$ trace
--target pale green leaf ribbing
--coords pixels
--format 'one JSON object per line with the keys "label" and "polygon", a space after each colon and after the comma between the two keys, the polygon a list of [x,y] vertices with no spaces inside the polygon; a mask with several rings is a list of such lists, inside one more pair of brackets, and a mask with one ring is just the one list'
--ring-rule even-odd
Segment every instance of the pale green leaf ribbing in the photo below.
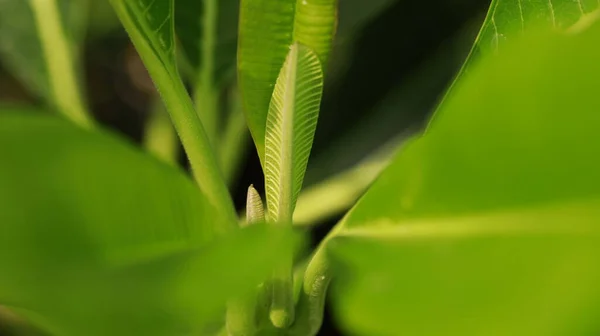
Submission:
{"label": "pale green leaf ribbing", "polygon": [[323,86],[323,72],[317,55],[308,47],[295,43],[291,48],[277,81],[273,94],[267,118],[265,141],[266,145],[265,162],[265,181],[269,221],[290,224],[297,197],[301,188],[316,128]]}

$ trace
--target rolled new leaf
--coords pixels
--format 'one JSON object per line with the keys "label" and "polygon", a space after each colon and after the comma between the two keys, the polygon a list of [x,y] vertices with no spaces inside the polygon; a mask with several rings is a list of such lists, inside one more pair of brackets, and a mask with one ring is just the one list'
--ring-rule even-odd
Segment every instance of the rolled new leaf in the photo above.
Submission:
{"label": "rolled new leaf", "polygon": [[[254,335],[257,330],[257,314],[257,309],[260,309],[259,303],[259,298],[265,296],[264,284],[261,284],[258,289],[245,296],[236,298],[232,300],[228,303],[226,319],[226,327],[227,333],[231,336],[247,336]],[[263,203],[260,195],[252,184],[250,185],[247,192],[246,209],[246,220],[241,222],[241,226],[247,226],[255,224],[264,223],[264,214]]]}
{"label": "rolled new leaf", "polygon": [[[274,90],[267,118],[265,141],[266,149],[264,161],[265,165],[265,181],[268,211],[268,221],[281,225],[290,225],[296,200],[302,185],[316,127],[323,86],[323,74],[321,64],[316,54],[307,47],[296,43],[291,46],[286,60],[282,68]],[[273,296],[270,317],[275,327],[287,327],[293,320],[292,265],[290,256],[288,265],[279,269],[273,282]]]}
{"label": "rolled new leaf", "polygon": [[260,195],[253,185],[250,185],[247,192],[246,211],[246,221],[248,225],[263,222],[265,218],[264,213],[264,208],[262,200]]}

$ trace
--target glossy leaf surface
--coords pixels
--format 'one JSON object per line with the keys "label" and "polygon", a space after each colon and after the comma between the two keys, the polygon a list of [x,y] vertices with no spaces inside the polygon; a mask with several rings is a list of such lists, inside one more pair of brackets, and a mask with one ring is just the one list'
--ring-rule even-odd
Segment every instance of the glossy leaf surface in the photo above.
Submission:
{"label": "glossy leaf surface", "polygon": [[57,335],[173,335],[197,333],[220,314],[228,297],[250,290],[270,273],[280,258],[273,250],[284,249],[294,243],[288,233],[259,226],[242,230],[224,238],[215,238],[222,215],[183,173],[136,149],[113,135],[87,132],[63,121],[31,114],[0,114],[0,154],[3,159],[0,169],[0,272],[0,303]]}
{"label": "glossy leaf surface", "polygon": [[260,0],[242,0],[240,10],[240,29],[238,53],[238,69],[243,105],[249,127],[262,163],[265,150],[265,129],[270,100],[275,86],[276,81],[291,45],[295,42],[299,42],[315,51],[321,62],[325,67],[333,38],[336,21],[337,0],[284,0],[280,1]]}
{"label": "glossy leaf surface", "polygon": [[600,293],[597,286],[600,275],[600,161],[594,153],[599,152],[600,106],[595,93],[600,83],[600,50],[597,46],[600,29],[596,26],[578,35],[535,34],[508,44],[501,54],[477,65],[456,87],[443,105],[423,136],[410,142],[346,218],[331,246],[340,282],[336,292],[337,311],[346,328],[358,334],[396,335],[401,334],[437,335],[591,335],[597,333],[599,326],[595,318],[600,312]]}

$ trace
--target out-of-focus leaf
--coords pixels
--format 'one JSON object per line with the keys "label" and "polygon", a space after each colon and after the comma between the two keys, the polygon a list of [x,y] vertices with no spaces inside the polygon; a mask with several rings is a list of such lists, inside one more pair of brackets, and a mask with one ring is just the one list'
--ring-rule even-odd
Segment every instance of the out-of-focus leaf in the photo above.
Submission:
{"label": "out-of-focus leaf", "polygon": [[251,290],[270,273],[281,258],[277,252],[295,244],[288,233],[263,226],[245,229],[223,238],[215,239],[219,221],[225,220],[220,213],[184,174],[108,134],[85,132],[63,121],[32,115],[3,114],[0,118],[0,221],[0,303],[53,333],[61,335],[186,335],[198,332],[221,312],[228,298]]}
{"label": "out-of-focus leaf", "polygon": [[337,19],[337,0],[308,0],[304,1],[290,0],[275,1],[267,0],[242,0],[240,11],[240,27],[238,61],[239,82],[244,110],[249,127],[261,161],[264,165],[265,143],[265,129],[269,105],[278,75],[291,46],[294,42],[298,42],[313,50],[317,55],[325,69],[330,51]]}
{"label": "out-of-focus leaf", "polygon": [[[9,71],[36,94],[52,102],[52,95],[44,55],[34,17],[29,0],[18,1],[10,0],[0,0],[0,59]],[[86,25],[86,8],[87,0],[72,1],[56,0],[59,7],[63,26],[68,36],[65,36],[74,54],[78,53],[79,46],[83,39]]]}
{"label": "out-of-focus leaf", "polygon": [[578,35],[566,37],[558,34],[534,34],[505,48],[502,54],[476,65],[447,99],[423,136],[409,143],[335,231],[343,238],[334,239],[332,249],[336,258],[341,285],[336,292],[337,312],[346,328],[358,334],[398,335],[403,334],[436,335],[594,335],[600,330],[596,317],[600,312],[600,263],[600,161],[594,153],[599,152],[600,106],[595,94],[600,83],[600,51],[596,42],[600,37],[600,26]]}
{"label": "out-of-focus leaf", "polygon": [[212,203],[220,207],[230,218],[229,223],[224,225],[223,230],[228,231],[235,227],[236,221],[233,203],[222,177],[212,146],[179,74],[175,61],[174,10],[174,0],[164,0],[160,1],[148,0],[131,1],[125,0],[110,0],[112,5],[121,22],[127,31],[161,96],[190,161],[193,173],[200,187],[210,199]]}
{"label": "out-of-focus leaf", "polygon": [[[239,0],[219,0],[218,4],[216,20],[216,29],[214,57],[215,62],[214,67],[214,79],[215,83],[220,84],[235,73],[235,66],[237,46],[238,22]],[[203,34],[205,21],[203,20],[204,10],[204,0],[200,1],[192,0],[179,0],[175,2],[175,27],[177,36],[181,42],[181,45],[188,61],[197,75],[202,61]]]}
{"label": "out-of-focus leaf", "polygon": [[37,94],[44,97],[48,98],[49,94],[49,86],[46,68],[43,57],[43,54],[36,28],[34,18],[29,5],[28,1],[0,0],[0,55],[5,66],[9,70],[27,86]]}

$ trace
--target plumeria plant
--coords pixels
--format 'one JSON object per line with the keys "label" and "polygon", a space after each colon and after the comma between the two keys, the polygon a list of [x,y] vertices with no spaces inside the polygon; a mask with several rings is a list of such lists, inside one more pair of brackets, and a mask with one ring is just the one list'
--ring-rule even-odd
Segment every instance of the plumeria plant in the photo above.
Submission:
{"label": "plumeria plant", "polygon": [[[338,18],[338,0],[107,0],[131,40],[160,95],[145,134],[144,149],[100,126],[90,114],[82,85],[81,56],[86,20],[79,15],[90,2],[79,0],[0,0],[0,53],[7,68],[45,102],[45,107],[3,107],[0,113],[0,322],[21,326],[18,332],[29,335],[166,335],[318,335],[328,296],[339,328],[352,335],[597,335],[600,331],[600,27],[600,2],[596,0],[493,0],[471,52],[424,131],[401,143],[395,141],[353,168],[302,190],[319,115]],[[264,174],[264,191],[249,185],[245,212],[235,208],[228,187],[239,166],[248,129]],[[301,231],[342,208],[350,209],[313,251],[305,252]],[[176,164],[176,145],[180,140],[191,168],[189,174]]]}

